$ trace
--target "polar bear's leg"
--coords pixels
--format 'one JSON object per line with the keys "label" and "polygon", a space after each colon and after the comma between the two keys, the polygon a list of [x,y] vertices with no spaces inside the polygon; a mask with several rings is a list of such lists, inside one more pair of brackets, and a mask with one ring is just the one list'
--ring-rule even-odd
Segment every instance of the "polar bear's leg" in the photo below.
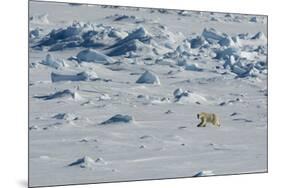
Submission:
{"label": "polar bear's leg", "polygon": [[197,126],[197,127],[201,127],[203,122],[202,120]]}
{"label": "polar bear's leg", "polygon": [[202,127],[206,127],[207,121],[205,119],[202,124]]}
{"label": "polar bear's leg", "polygon": [[220,121],[218,117],[216,116],[215,115],[214,121],[214,125],[218,127],[220,127]]}
{"label": "polar bear's leg", "polygon": [[196,126],[199,127],[206,127],[206,123],[207,123],[205,119],[203,118],[202,117],[201,122]]}
{"label": "polar bear's leg", "polygon": [[220,127],[220,122],[218,120],[216,123],[217,128],[218,127]]}

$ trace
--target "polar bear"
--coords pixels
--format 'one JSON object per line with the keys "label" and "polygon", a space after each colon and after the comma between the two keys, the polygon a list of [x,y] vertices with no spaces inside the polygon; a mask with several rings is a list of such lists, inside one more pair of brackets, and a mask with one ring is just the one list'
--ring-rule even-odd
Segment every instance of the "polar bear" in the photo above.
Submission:
{"label": "polar bear", "polygon": [[212,123],[215,126],[220,127],[220,122],[219,118],[216,114],[212,113],[200,112],[202,113],[197,114],[197,118],[202,121],[196,126],[199,127],[206,127],[207,122],[208,123]]}

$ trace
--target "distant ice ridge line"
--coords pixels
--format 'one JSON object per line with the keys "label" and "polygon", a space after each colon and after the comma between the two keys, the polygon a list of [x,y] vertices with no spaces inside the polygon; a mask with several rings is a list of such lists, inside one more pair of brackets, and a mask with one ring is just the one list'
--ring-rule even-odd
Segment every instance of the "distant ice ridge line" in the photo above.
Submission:
{"label": "distant ice ridge line", "polygon": [[251,37],[245,34],[239,34],[235,36],[230,36],[224,33],[219,32],[213,28],[204,28],[202,34],[193,38],[189,39],[185,39],[173,52],[169,52],[158,58],[155,62],[157,64],[170,65],[174,66],[175,65],[186,68],[184,70],[201,71],[205,71],[194,61],[200,60],[202,56],[210,56],[214,59],[218,60],[223,63],[223,68],[232,73],[238,78],[258,77],[262,75],[262,74],[267,75],[267,62],[266,58],[267,54],[267,48],[266,44],[267,40],[266,36],[261,32],[257,33]]}
{"label": "distant ice ridge line", "polygon": [[172,49],[176,42],[176,38],[180,37],[169,31],[165,26],[155,22],[148,23],[153,26],[149,28],[152,33],[147,31],[147,29],[143,26],[138,27],[130,32],[101,24],[95,24],[79,22],[73,22],[73,24],[65,28],[54,29],[34,44],[31,48],[42,50],[46,48],[50,51],[57,51],[70,48],[81,47],[98,49],[109,56],[116,56],[125,55],[130,58],[135,56],[142,57],[154,57],[154,56]]}
{"label": "distant ice ridge line", "polygon": [[97,48],[102,47],[109,43],[113,43],[116,40],[124,38],[128,34],[125,32],[123,32],[110,26],[105,26],[102,24],[95,24],[79,22],[73,22],[72,25],[65,28],[54,29],[50,32],[33,46],[33,48],[44,47],[49,47],[49,51],[54,51],[63,50],[67,48],[82,47],[90,47]]}

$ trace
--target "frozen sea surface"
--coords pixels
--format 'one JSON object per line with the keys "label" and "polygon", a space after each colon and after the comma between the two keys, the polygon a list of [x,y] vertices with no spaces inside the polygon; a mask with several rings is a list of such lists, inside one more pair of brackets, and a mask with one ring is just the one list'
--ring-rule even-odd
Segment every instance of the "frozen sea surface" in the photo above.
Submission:
{"label": "frozen sea surface", "polygon": [[[47,3],[30,1],[29,98],[29,148],[30,186],[39,186],[120,181],[165,178],[233,174],[267,171],[267,17],[263,16],[201,12],[103,6],[72,5],[61,3]],[[217,113],[221,120],[221,128],[210,125],[202,128],[196,126],[199,122],[196,114],[201,112]]]}

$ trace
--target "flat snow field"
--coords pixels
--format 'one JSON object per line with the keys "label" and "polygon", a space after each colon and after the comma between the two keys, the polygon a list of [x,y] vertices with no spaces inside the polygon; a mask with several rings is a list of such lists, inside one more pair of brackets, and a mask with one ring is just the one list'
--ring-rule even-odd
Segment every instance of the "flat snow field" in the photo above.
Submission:
{"label": "flat snow field", "polygon": [[[30,1],[29,31],[29,186],[40,186],[154,179],[233,174],[261,172],[267,172],[267,17],[263,16],[219,13],[137,8],[59,3],[37,2]],[[220,117],[221,127],[216,127],[209,123],[206,127],[196,127],[201,122],[196,118],[199,112],[215,113]]]}

